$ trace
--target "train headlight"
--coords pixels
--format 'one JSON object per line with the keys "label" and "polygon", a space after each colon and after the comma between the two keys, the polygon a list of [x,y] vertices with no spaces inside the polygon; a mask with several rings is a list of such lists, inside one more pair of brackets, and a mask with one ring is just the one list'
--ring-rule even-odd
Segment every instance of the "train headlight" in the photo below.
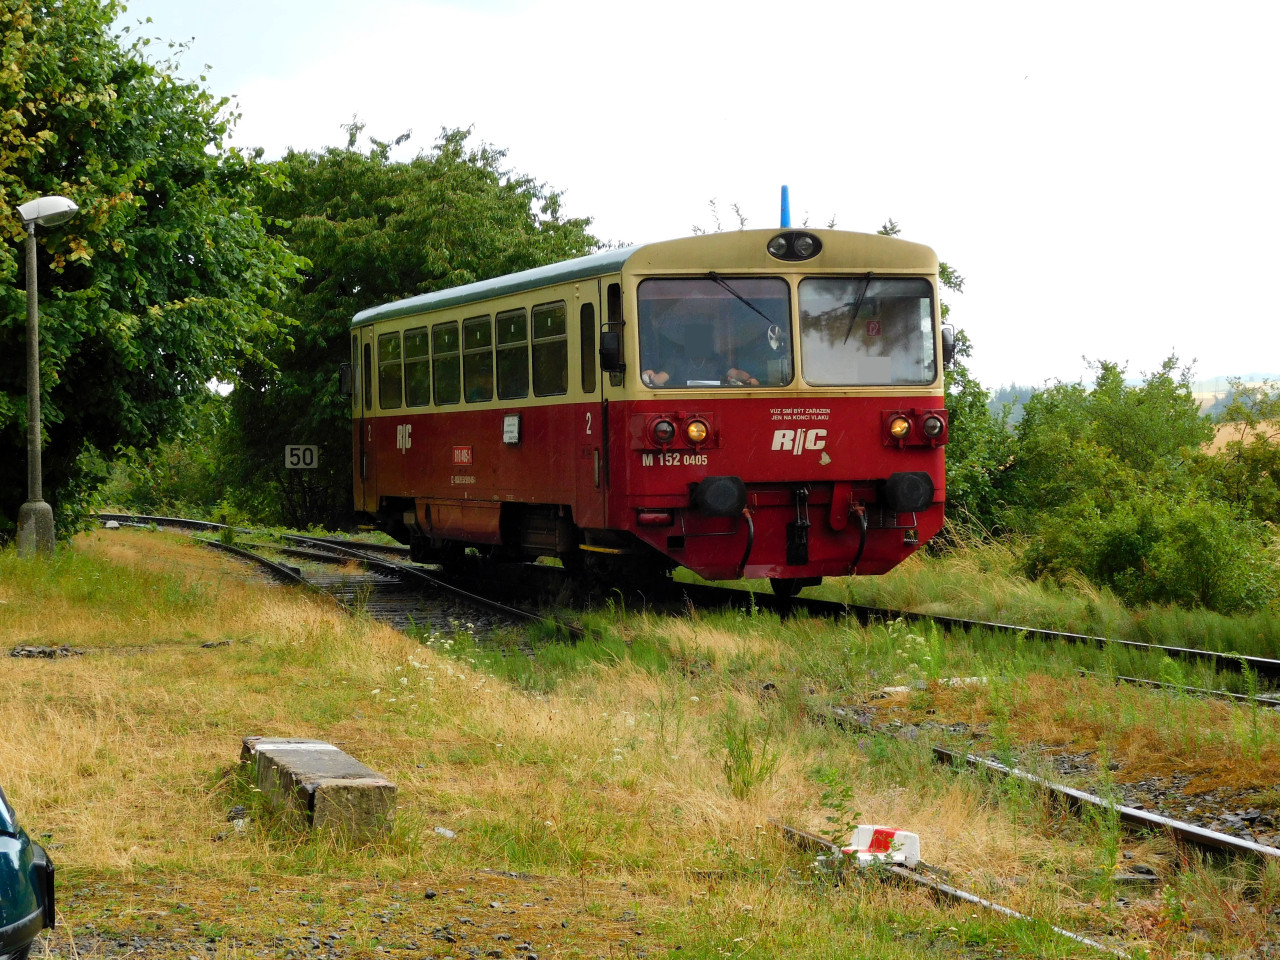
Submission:
{"label": "train headlight", "polygon": [[911,428],[911,423],[909,419],[903,416],[895,416],[890,422],[888,427],[890,435],[899,440],[905,439],[909,435]]}
{"label": "train headlight", "polygon": [[929,415],[924,418],[922,425],[922,429],[925,436],[930,439],[935,439],[942,434],[944,428],[944,424],[941,418],[935,415]]}
{"label": "train headlight", "polygon": [[686,426],[686,434],[688,438],[692,443],[699,444],[706,440],[709,432],[707,424],[701,420],[692,420]]}
{"label": "train headlight", "polygon": [[673,440],[676,434],[676,427],[670,420],[660,419],[653,424],[651,430],[653,438],[657,443],[665,445]]}
{"label": "train headlight", "polygon": [[822,248],[821,241],[816,235],[804,232],[790,231],[775,235],[767,244],[767,251],[771,256],[784,261],[796,262],[810,259],[820,253]]}

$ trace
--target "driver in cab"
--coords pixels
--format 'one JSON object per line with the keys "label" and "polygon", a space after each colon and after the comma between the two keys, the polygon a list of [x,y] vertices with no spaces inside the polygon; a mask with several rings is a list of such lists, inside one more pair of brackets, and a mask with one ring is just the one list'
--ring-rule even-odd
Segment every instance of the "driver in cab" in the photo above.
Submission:
{"label": "driver in cab", "polygon": [[672,354],[661,369],[645,369],[642,373],[642,382],[651,387],[718,386],[722,384],[759,386],[759,381],[747,371],[732,366],[725,357],[714,348],[712,327],[708,324],[689,324],[684,327],[684,347],[682,351],[672,344]]}

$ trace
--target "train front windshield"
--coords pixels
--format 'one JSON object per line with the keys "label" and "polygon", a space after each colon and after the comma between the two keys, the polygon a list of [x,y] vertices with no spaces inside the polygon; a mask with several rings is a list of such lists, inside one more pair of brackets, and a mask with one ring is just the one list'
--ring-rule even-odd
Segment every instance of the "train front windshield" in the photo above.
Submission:
{"label": "train front windshield", "polygon": [[781,386],[793,380],[790,328],[790,286],[780,277],[707,276],[691,278],[657,278],[644,280],[637,286],[642,380],[648,386],[658,388],[756,385]]}
{"label": "train front windshield", "polygon": [[937,375],[931,283],[921,278],[882,278],[856,277],[809,277],[799,283],[799,299],[802,369],[805,383],[818,386],[848,386],[914,384],[931,384]]}

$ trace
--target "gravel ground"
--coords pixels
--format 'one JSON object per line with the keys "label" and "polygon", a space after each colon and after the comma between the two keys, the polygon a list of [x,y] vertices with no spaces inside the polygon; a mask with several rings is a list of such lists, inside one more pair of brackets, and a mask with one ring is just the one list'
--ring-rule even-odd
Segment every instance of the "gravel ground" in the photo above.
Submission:
{"label": "gravel ground", "polygon": [[216,901],[176,898],[195,891],[189,886],[139,885],[69,889],[59,907],[60,926],[37,941],[31,956],[75,960],[93,957],[220,958],[367,958],[394,957],[514,960],[542,960],[553,957],[644,957],[669,947],[651,943],[625,887],[605,891],[587,886],[592,909],[586,909],[577,884],[498,871],[480,871],[444,882],[396,883],[368,895],[327,896],[320,907],[307,891],[250,887]]}

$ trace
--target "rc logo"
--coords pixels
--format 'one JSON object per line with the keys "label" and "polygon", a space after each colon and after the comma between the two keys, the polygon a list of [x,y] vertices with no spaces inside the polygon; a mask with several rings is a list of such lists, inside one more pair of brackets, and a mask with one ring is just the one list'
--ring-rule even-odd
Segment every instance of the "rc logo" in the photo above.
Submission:
{"label": "rc logo", "polygon": [[805,450],[817,451],[825,449],[827,430],[822,428],[814,429],[799,428],[795,429],[779,429],[774,431],[771,451],[789,451],[796,455],[800,455]]}
{"label": "rc logo", "polygon": [[411,446],[411,436],[412,424],[397,424],[396,446],[402,453],[406,453]]}

